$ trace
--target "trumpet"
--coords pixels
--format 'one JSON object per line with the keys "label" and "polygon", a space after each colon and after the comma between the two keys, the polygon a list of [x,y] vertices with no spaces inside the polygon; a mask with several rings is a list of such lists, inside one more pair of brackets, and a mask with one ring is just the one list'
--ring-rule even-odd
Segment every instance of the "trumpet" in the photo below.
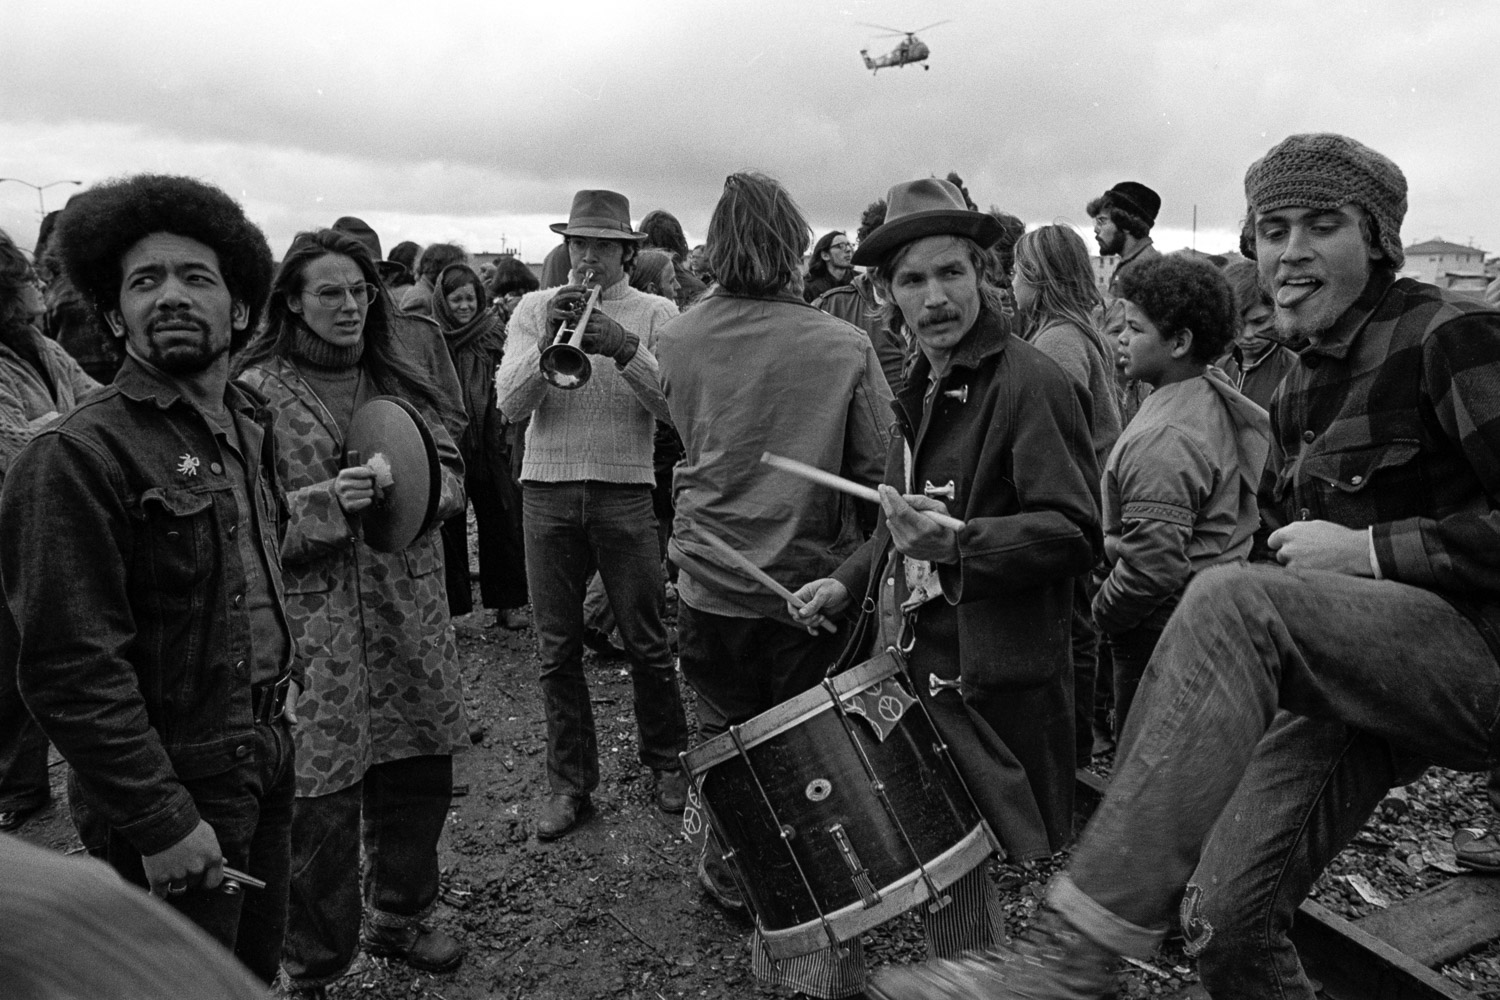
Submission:
{"label": "trumpet", "polygon": [[[590,379],[592,366],[587,354],[579,347],[586,327],[599,298],[600,290],[596,285],[591,291],[584,307],[570,329],[566,323],[558,330],[556,340],[540,354],[540,367],[543,377],[550,383],[558,388],[571,390],[581,387]],[[595,272],[590,271],[585,274],[585,282],[592,282]]]}

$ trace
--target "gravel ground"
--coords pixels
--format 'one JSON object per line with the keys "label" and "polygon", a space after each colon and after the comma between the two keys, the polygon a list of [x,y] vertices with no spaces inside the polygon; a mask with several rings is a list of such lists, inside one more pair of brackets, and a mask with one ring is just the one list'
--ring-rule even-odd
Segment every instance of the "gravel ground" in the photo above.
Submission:
{"label": "gravel ground", "polygon": [[[620,663],[586,658],[600,738],[602,778],[595,817],[558,842],[539,843],[531,832],[534,803],[544,792],[544,719],[535,681],[536,664],[532,631],[509,632],[491,625],[492,612],[478,611],[455,622],[476,746],[459,760],[459,778],[471,791],[455,801],[442,846],[444,892],[434,918],[467,940],[471,952],[460,970],[446,977],[417,973],[400,964],[363,960],[332,992],[339,998],[474,1000],[485,998],[668,1000],[674,998],[789,997],[789,991],[759,987],[748,970],[747,925],[722,913],[702,895],[693,876],[694,850],[681,835],[678,818],[661,814],[651,803],[651,776],[637,762],[629,681]],[[1314,897],[1343,916],[1356,919],[1375,910],[1349,878],[1362,875],[1373,895],[1392,903],[1447,879],[1454,828],[1490,822],[1481,776],[1435,770],[1407,789],[1404,802],[1390,801],[1318,884]],[[1010,929],[1017,930],[1034,912],[1045,882],[1066,856],[1046,865],[992,864]],[[1146,968],[1129,968],[1121,975],[1121,998],[1166,997],[1194,981],[1191,961],[1170,943]],[[909,914],[869,935],[870,965],[920,960],[925,953],[919,922]],[[1454,963],[1443,972],[1477,995],[1500,1000],[1500,948],[1492,947]],[[22,832],[28,839],[63,849],[77,845],[62,807],[38,815]],[[65,765],[52,769],[59,805]]]}

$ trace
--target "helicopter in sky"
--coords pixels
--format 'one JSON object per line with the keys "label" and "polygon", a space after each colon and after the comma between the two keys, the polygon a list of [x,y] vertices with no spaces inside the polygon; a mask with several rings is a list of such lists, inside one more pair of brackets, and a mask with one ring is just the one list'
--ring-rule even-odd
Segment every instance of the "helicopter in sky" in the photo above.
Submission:
{"label": "helicopter in sky", "polygon": [[[917,37],[918,32],[927,30],[950,22],[946,20],[931,24],[913,31],[908,31],[862,22],[858,22],[863,26],[877,28],[888,33],[885,37],[905,36],[890,53],[870,58],[867,49],[859,50],[866,68],[878,75],[879,68],[902,67],[910,63],[924,63],[930,54],[929,46]],[[923,70],[931,68],[924,64]]]}

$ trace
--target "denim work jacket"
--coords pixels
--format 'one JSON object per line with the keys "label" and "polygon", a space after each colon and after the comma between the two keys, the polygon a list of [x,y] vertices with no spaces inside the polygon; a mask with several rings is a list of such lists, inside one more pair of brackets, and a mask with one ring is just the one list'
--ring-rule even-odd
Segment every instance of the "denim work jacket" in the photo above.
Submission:
{"label": "denim work jacket", "polygon": [[[0,572],[8,608],[0,626],[0,653],[15,662],[21,694],[38,722],[72,766],[94,807],[143,854],[157,853],[193,831],[200,819],[186,783],[252,763],[251,634],[240,551],[236,492],[210,424],[169,380],[129,358],[114,382],[37,436],[16,458],[0,495]],[[247,474],[281,625],[286,634],[278,553],[286,518],[275,478],[269,418],[261,398],[232,383],[226,390],[227,405],[261,431],[242,443],[254,461]]]}

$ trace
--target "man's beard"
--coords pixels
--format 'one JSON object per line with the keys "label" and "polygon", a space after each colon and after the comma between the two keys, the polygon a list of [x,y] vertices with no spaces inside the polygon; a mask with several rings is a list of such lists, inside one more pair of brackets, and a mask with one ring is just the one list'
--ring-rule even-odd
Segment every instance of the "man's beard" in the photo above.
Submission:
{"label": "man's beard", "polygon": [[[212,332],[202,321],[194,319],[189,320],[197,328],[198,337],[186,342],[181,339],[181,331],[177,329],[171,331],[174,341],[164,346],[156,335],[158,325],[168,321],[154,319],[148,323],[146,331],[147,349],[144,360],[166,374],[177,376],[197,375],[209,368],[229,351],[228,339],[217,345]],[[171,321],[178,323],[183,321],[179,318]]]}
{"label": "man's beard", "polygon": [[1125,237],[1124,233],[1118,230],[1107,244],[1096,237],[1096,240],[1099,244],[1101,256],[1107,256],[1120,254],[1124,250]]}

